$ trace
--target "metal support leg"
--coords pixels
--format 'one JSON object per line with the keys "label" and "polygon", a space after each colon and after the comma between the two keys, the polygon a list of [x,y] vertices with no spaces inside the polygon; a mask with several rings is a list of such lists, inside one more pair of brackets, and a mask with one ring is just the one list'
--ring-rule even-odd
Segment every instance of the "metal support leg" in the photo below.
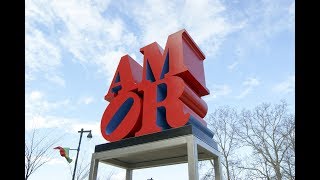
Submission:
{"label": "metal support leg", "polygon": [[89,180],[95,180],[97,179],[97,175],[98,167],[99,160],[94,158],[92,154],[92,157],[90,169]]}
{"label": "metal support leg", "polygon": [[199,180],[198,169],[198,158],[197,145],[194,140],[193,137],[189,137],[188,140],[187,144],[188,158],[188,166],[189,180]]}
{"label": "metal support leg", "polygon": [[132,180],[132,169],[126,169],[126,180]]}
{"label": "metal support leg", "polygon": [[220,160],[220,156],[219,156],[215,158],[214,159],[214,166],[215,176],[215,180],[223,180],[222,175],[222,169]]}

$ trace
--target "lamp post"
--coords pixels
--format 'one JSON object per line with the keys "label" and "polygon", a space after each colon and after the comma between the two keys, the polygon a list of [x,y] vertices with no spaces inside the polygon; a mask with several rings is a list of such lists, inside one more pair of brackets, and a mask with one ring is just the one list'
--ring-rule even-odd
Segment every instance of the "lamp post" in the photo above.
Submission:
{"label": "lamp post", "polygon": [[78,157],[80,149],[81,142],[83,133],[86,132],[90,133],[87,135],[87,138],[92,138],[91,130],[83,130],[83,127],[80,132],[79,130],[78,133],[80,133],[79,145],[78,145],[76,158],[75,163],[73,174],[72,180],[76,179],[75,178],[75,175],[77,164]]}

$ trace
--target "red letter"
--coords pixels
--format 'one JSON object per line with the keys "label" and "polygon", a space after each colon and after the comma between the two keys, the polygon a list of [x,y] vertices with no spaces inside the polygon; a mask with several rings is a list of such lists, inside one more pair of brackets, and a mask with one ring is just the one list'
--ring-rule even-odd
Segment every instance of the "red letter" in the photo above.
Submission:
{"label": "red letter", "polygon": [[204,72],[203,61],[206,58],[200,49],[187,32],[186,30],[181,30],[169,36],[164,50],[155,42],[148,45],[140,49],[140,53],[144,54],[143,73],[143,81],[148,80],[152,82],[156,80],[163,79],[164,75],[167,76],[173,76],[175,75],[181,77],[200,97],[209,94],[209,90],[206,88]]}
{"label": "red letter", "polygon": [[127,92],[127,93],[120,95],[113,99],[107,107],[102,117],[101,124],[100,126],[103,137],[111,142],[115,141],[120,140],[127,137],[133,136],[136,131],[140,128],[141,124],[141,118],[140,114],[141,104],[141,100],[139,96],[132,92]]}
{"label": "red letter", "polygon": [[105,95],[105,100],[109,101],[109,102],[120,93],[127,92],[137,89],[137,83],[141,82],[142,71],[142,67],[134,60],[128,55],[124,55],[121,59],[111,84],[108,92],[106,96]]}
{"label": "red letter", "polygon": [[166,129],[180,127],[185,125],[188,123],[194,124],[195,123],[200,126],[206,127],[206,122],[200,117],[204,117],[207,112],[207,107],[206,103],[191,90],[180,77],[173,76],[171,77],[167,77],[154,83],[144,83],[139,86],[139,91],[143,91],[144,100],[143,101],[143,105],[142,124],[141,129],[134,136],[139,136],[156,132]]}

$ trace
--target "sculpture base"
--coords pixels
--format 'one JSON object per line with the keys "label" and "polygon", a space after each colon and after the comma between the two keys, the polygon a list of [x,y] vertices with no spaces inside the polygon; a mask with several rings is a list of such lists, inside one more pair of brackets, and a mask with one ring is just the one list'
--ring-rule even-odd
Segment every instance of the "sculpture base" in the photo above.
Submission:
{"label": "sculpture base", "polygon": [[98,163],[100,162],[127,169],[127,180],[132,180],[132,169],[138,169],[183,163],[188,163],[189,175],[189,180],[198,180],[198,160],[208,160],[213,159],[215,162],[215,169],[216,179],[221,179],[220,154],[217,150],[217,143],[211,138],[195,127],[190,125],[179,128],[171,129],[157,133],[136,137],[126,139],[115,142],[96,145],[95,151],[92,155],[92,159],[89,180],[96,180]]}

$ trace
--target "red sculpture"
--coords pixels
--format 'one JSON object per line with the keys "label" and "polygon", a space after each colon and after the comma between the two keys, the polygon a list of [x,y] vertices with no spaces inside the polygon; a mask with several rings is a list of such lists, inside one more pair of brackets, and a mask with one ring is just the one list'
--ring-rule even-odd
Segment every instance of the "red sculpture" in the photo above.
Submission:
{"label": "red sculpture", "polygon": [[207,114],[207,105],[201,97],[210,93],[206,87],[205,82],[203,62],[205,56],[187,32],[183,29],[169,36],[164,50],[155,42],[148,45],[139,50],[144,55],[143,68],[128,55],[123,56],[121,59],[105,99],[110,102],[105,111],[102,117],[101,124],[101,132],[104,138],[111,142],[120,140],[124,138],[149,134],[162,131],[167,129],[180,127],[189,124],[196,126],[212,138],[213,136],[212,132],[208,130],[206,122],[202,118]]}

